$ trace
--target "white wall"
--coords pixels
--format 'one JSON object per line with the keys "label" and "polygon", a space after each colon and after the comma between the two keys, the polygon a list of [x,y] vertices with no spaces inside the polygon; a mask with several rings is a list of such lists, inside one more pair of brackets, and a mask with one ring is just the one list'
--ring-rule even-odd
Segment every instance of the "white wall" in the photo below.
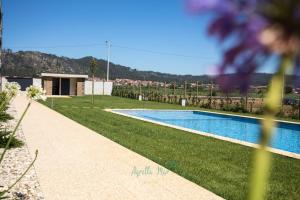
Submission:
{"label": "white wall", "polygon": [[32,83],[33,86],[42,87],[42,79],[40,78],[33,78],[33,85]]}
{"label": "white wall", "polygon": [[2,92],[6,83],[8,82],[6,78],[5,77],[1,77],[0,84],[0,92]]}
{"label": "white wall", "polygon": [[[99,81],[95,81],[94,86],[94,94],[97,95],[111,95],[112,93],[113,86],[113,82],[107,82]],[[85,95],[91,95],[92,93],[92,81],[85,81],[84,88]]]}

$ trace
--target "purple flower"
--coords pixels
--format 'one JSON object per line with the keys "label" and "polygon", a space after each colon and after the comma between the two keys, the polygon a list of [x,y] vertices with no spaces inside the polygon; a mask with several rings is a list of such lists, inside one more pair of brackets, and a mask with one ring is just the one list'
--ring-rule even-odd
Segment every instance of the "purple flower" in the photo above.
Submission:
{"label": "purple flower", "polygon": [[[233,86],[232,81],[228,77],[223,75],[229,72],[235,71],[234,81],[240,83],[240,87],[242,91],[246,91],[250,83],[251,75],[273,54],[281,55],[290,54],[297,56],[299,63],[300,35],[300,25],[299,21],[300,15],[300,1],[298,0],[243,0],[188,0],[188,9],[194,13],[215,12],[215,17],[208,27],[208,31],[209,35],[216,36],[222,43],[229,41],[230,46],[225,49],[222,63],[220,65],[220,75],[218,79],[221,87],[225,90],[229,90]],[[298,63],[297,69],[300,68]]]}
{"label": "purple flower", "polygon": [[212,11],[216,11],[224,13],[231,13],[239,11],[235,8],[235,4],[231,3],[233,2],[229,0],[222,0],[224,1],[217,0],[213,0],[205,1],[207,0],[202,1],[198,0],[190,0],[188,3],[188,9],[193,12],[200,12]]}

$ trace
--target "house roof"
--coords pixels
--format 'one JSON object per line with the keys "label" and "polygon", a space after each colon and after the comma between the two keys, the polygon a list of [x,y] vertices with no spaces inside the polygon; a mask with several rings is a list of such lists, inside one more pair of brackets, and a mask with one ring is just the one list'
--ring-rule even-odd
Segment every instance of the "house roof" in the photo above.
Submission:
{"label": "house roof", "polygon": [[64,78],[81,78],[88,79],[88,75],[74,74],[66,74],[50,73],[41,73],[41,77],[49,77]]}

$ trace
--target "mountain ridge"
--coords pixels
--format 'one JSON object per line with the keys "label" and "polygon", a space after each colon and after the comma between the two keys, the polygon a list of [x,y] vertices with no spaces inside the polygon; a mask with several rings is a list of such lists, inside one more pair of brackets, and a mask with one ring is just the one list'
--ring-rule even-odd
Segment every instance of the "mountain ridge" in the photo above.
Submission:
{"label": "mountain ridge", "polygon": [[[80,58],[70,58],[63,56],[57,56],[53,54],[44,53],[37,51],[23,51],[13,52],[10,50],[3,50],[3,64],[1,70],[1,74],[5,76],[33,77],[37,77],[42,73],[61,73],[84,74],[89,74],[89,65],[92,60],[96,59],[97,65],[96,76],[104,79],[106,76],[106,69],[107,61],[102,59],[97,59],[91,56],[87,56]],[[209,83],[212,79],[207,75],[200,75],[196,76],[187,74],[188,75],[179,75],[168,73],[164,73],[152,71],[142,71],[118,64],[111,63],[110,64],[110,79],[114,80],[118,78],[121,79],[144,80],[148,81],[173,82],[181,83],[185,81],[193,82],[200,81],[203,83]],[[252,85],[266,85],[273,74],[263,73],[255,73],[252,78]],[[287,84],[292,85],[296,77],[294,76],[287,76]],[[225,76],[233,76],[229,74]]]}

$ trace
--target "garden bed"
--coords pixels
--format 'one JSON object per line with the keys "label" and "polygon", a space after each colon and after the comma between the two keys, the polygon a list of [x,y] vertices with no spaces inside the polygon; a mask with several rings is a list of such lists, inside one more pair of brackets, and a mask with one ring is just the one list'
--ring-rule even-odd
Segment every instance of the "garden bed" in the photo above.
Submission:
{"label": "garden bed", "polygon": [[[26,145],[26,140],[24,135],[21,126],[16,133],[16,138],[24,143],[21,147],[9,149],[5,155],[3,162],[0,167],[0,191],[7,189],[7,187],[16,181],[28,167],[32,161],[32,158],[29,153],[28,149]],[[32,167],[24,177],[11,190],[8,194],[9,199],[14,200],[43,200],[44,198],[34,167]],[[8,110],[8,112],[11,116],[16,117],[16,111],[11,106]],[[17,120],[10,120],[7,125],[12,128],[16,126]],[[0,148],[0,152],[4,151]]]}

